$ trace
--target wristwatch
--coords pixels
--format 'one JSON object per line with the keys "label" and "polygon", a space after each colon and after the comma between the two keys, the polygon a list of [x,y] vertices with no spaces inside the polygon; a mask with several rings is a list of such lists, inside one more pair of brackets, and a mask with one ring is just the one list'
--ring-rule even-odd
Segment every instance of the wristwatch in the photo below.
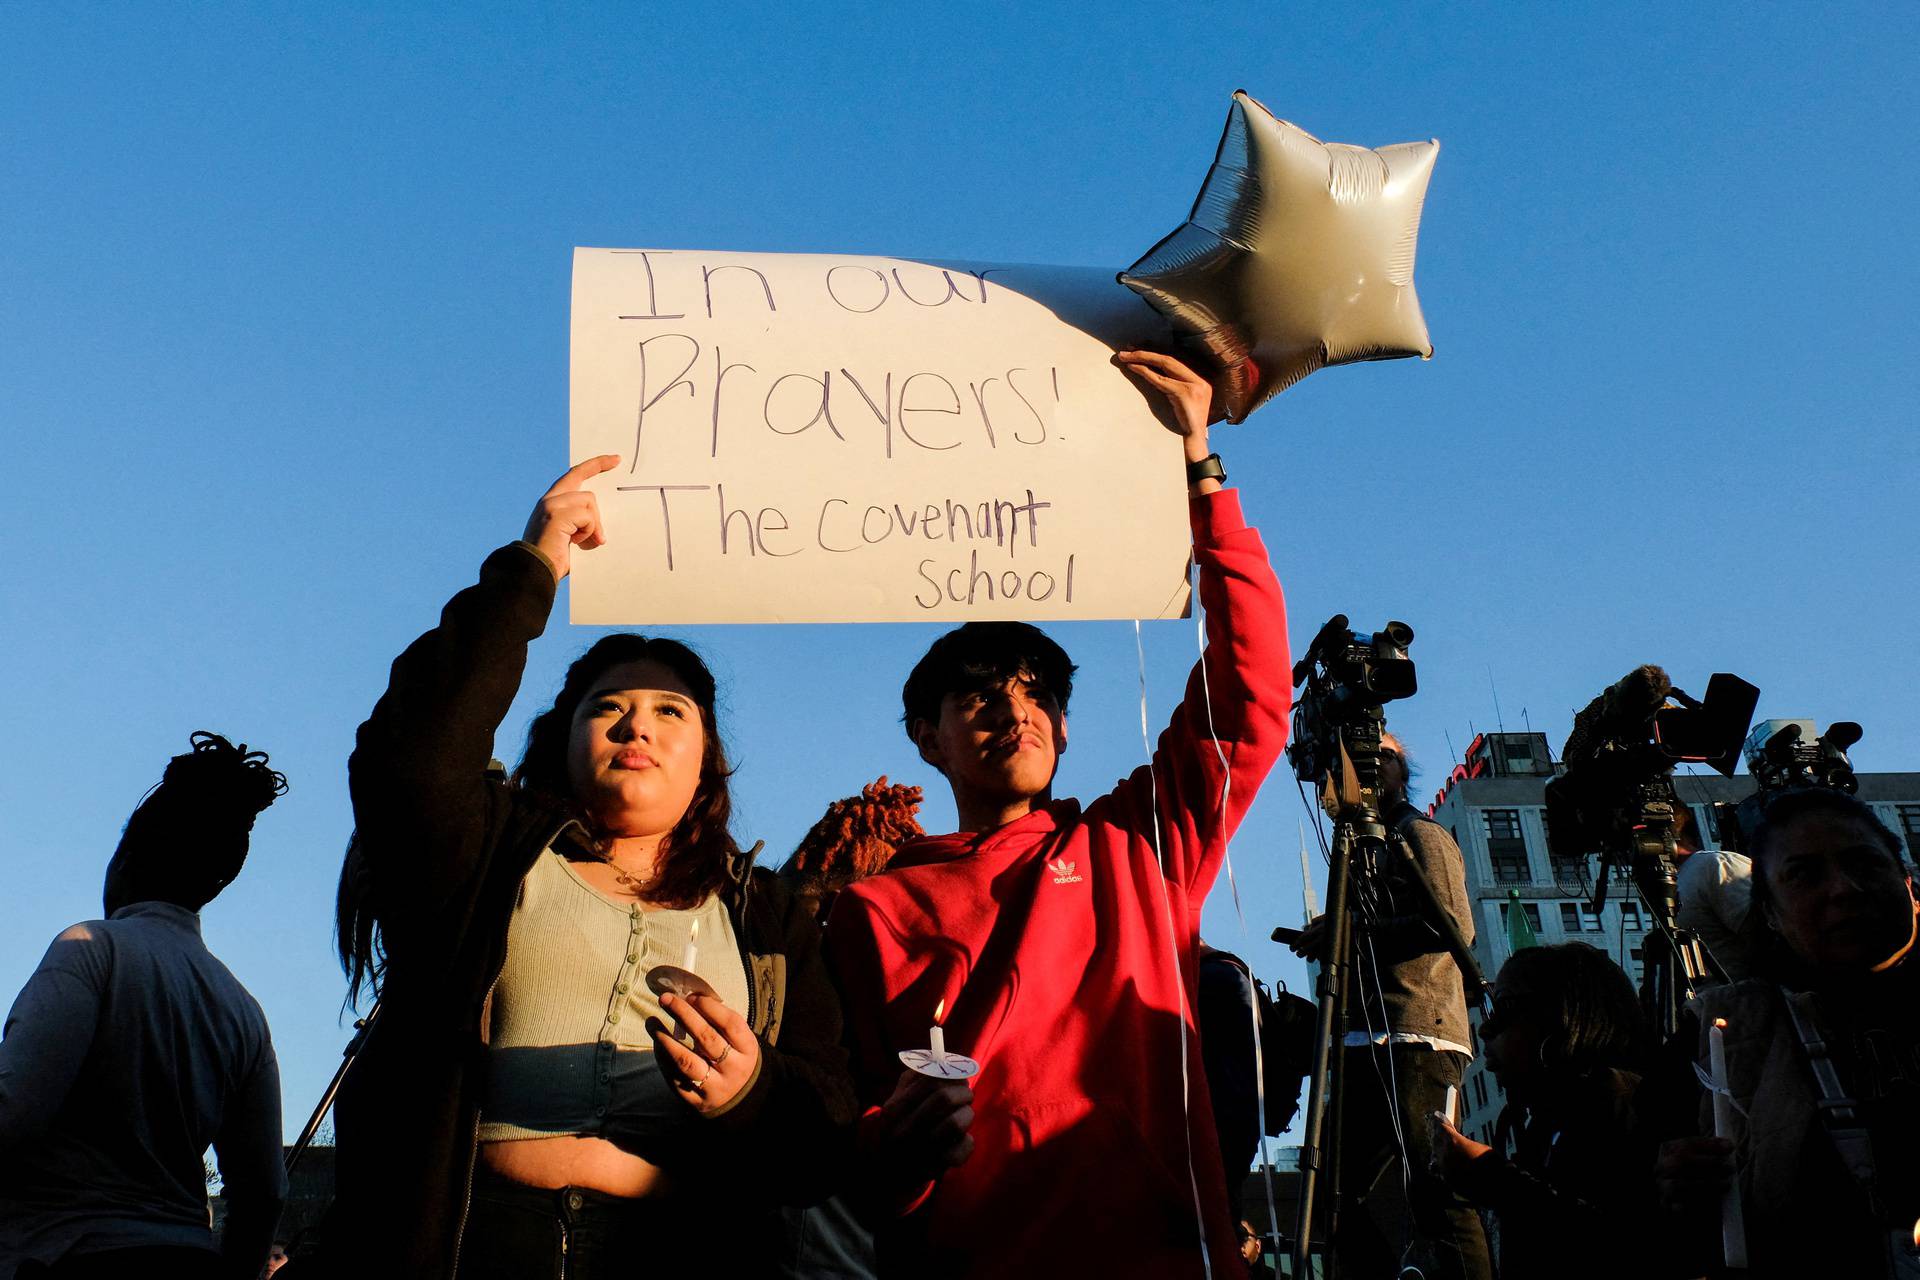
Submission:
{"label": "wristwatch", "polygon": [[1203,459],[1187,463],[1186,468],[1186,477],[1189,484],[1194,484],[1209,478],[1225,483],[1227,475],[1219,453],[1212,453]]}

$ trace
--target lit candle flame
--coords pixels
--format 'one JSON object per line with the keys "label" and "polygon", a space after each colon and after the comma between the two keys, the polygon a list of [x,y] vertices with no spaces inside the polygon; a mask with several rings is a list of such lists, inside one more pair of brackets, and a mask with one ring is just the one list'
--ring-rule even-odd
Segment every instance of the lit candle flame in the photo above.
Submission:
{"label": "lit candle flame", "polygon": [[1916,1250],[1920,1250],[1920,1219],[1917,1219],[1913,1229],[1913,1239]]}
{"label": "lit candle flame", "polygon": [[1717,1018],[1713,1020],[1713,1026],[1724,1029],[1728,1026],[1727,1020],[1723,1018]]}
{"label": "lit candle flame", "polygon": [[944,1012],[944,997],[936,1007],[932,1026],[929,1032],[929,1053],[933,1061],[938,1064],[945,1064],[946,1054],[943,1030],[941,1022]]}

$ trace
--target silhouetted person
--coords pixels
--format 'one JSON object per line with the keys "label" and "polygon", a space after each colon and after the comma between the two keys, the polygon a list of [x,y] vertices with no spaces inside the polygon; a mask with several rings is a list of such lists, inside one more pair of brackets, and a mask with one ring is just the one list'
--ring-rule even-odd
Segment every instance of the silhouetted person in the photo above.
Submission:
{"label": "silhouetted person", "polygon": [[1492,1148],[1461,1135],[1440,1112],[1428,1117],[1437,1166],[1449,1185],[1494,1215],[1497,1259],[1502,1276],[1611,1277],[1640,1273],[1669,1274],[1646,1231],[1655,1220],[1651,1176],[1655,1143],[1638,1122],[1634,1106],[1646,1040],[1639,1001],[1629,978],[1607,955],[1581,942],[1519,950],[1502,967],[1493,991],[1492,1010],[1479,1029],[1486,1063],[1508,1096]]}
{"label": "silhouetted person", "polygon": [[[264,1267],[287,1187],[281,1159],[280,1072],[259,1003],[202,943],[198,911],[239,874],[254,820],[286,787],[264,756],[209,733],[198,733],[132,815],[106,873],[105,918],[75,925],[60,933],[13,1005],[0,1046],[0,1274],[78,1280],[99,1276],[216,1277],[253,1280]],[[229,1215],[218,1247],[210,1231],[203,1154],[211,1144],[216,1153]]]}

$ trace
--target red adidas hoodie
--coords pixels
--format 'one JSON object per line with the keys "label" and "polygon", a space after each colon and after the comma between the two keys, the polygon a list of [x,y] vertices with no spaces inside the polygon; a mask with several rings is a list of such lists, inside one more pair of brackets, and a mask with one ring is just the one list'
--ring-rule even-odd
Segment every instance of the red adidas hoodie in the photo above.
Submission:
{"label": "red adidas hoodie", "polygon": [[[947,1049],[979,1058],[971,1159],[933,1184],[879,1239],[882,1273],[931,1277],[1200,1277],[1195,1184],[1215,1276],[1242,1276],[1194,1024],[1199,914],[1230,837],[1285,744],[1291,699],[1290,660],[1282,594],[1257,531],[1246,527],[1235,491],[1223,490],[1191,501],[1200,598],[1205,607],[1211,714],[1198,665],[1151,761],[1087,807],[1062,799],[994,831],[922,838],[908,845],[884,873],[855,884],[840,895],[827,930],[827,953],[842,985],[856,1086],[871,1118],[900,1077],[899,1050],[925,1046],[936,1006],[944,1002]],[[1156,853],[1153,814],[1157,799],[1161,846]]]}

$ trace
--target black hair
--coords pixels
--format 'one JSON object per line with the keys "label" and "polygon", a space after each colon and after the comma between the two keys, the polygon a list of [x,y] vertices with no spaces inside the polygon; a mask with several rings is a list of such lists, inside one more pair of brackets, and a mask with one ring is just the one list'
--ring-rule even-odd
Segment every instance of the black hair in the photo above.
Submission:
{"label": "black hair", "polygon": [[1647,1045],[1644,1018],[1636,992],[1627,974],[1605,953],[1583,942],[1525,948],[1512,954],[1500,974],[1520,979],[1532,987],[1541,1011],[1538,1016],[1543,1064],[1557,1072],[1580,1075],[1611,1068],[1638,1070]]}
{"label": "black hair", "polygon": [[361,855],[357,830],[349,839],[336,892],[336,919],[335,940],[337,953],[348,980],[348,988],[344,1003],[347,1008],[355,1007],[362,990],[370,991],[377,1000],[381,990],[386,964],[384,941],[371,898],[372,888],[370,871]]}
{"label": "black hair", "polygon": [[903,687],[903,723],[910,738],[916,721],[938,722],[942,700],[947,694],[996,686],[1016,677],[1029,677],[1054,699],[1064,715],[1070,699],[1075,666],[1062,648],[1037,627],[1021,622],[970,622],[940,637],[914,667]]}
{"label": "black hair", "polygon": [[249,851],[250,835],[256,817],[288,789],[284,775],[268,767],[268,756],[205,730],[191,734],[189,752],[171,758],[160,782],[146,794],[129,819],[108,866],[103,887],[103,905],[108,915],[134,902],[161,900],[198,911],[239,874]]}

